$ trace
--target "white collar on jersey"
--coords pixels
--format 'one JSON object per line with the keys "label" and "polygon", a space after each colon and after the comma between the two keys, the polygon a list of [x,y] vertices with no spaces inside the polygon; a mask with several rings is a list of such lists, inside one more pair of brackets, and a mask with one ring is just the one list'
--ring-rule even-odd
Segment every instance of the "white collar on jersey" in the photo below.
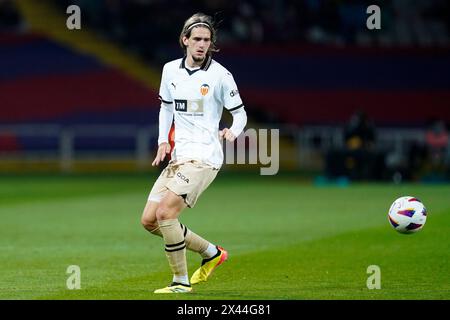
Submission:
{"label": "white collar on jersey", "polygon": [[185,64],[186,56],[184,56],[181,62],[179,67],[180,69],[184,69],[191,75],[196,72],[200,70],[207,71],[212,62],[212,58],[210,54],[208,54],[202,64],[201,67],[193,70],[188,69]]}

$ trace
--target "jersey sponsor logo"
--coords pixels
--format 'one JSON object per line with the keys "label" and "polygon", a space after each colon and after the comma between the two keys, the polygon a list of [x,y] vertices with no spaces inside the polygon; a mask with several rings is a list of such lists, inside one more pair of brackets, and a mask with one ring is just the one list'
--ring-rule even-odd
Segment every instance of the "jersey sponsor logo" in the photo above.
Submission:
{"label": "jersey sponsor logo", "polygon": [[204,112],[204,107],[202,99],[190,100],[182,100],[176,99],[174,100],[175,106],[175,110],[179,112],[183,112],[183,115],[188,116],[203,116]]}
{"label": "jersey sponsor logo", "polygon": [[177,173],[177,177],[178,177],[183,181],[187,183],[189,183],[189,178],[188,178],[184,175],[179,172]]}
{"label": "jersey sponsor logo", "polygon": [[233,89],[230,93],[230,96],[233,97],[240,94],[239,93],[239,92],[236,88],[234,91]]}
{"label": "jersey sponsor logo", "polygon": [[193,112],[198,112],[200,108],[200,106],[198,102],[196,101],[189,101],[188,104],[188,111]]}
{"label": "jersey sponsor logo", "polygon": [[204,111],[203,99],[197,99],[195,100],[188,100],[187,105],[187,112],[192,114],[193,115],[198,116],[202,116]]}
{"label": "jersey sponsor logo", "polygon": [[200,93],[201,91],[202,96],[206,96],[209,91],[209,85],[207,84],[202,84],[200,88]]}
{"label": "jersey sponsor logo", "polygon": [[187,100],[176,100],[178,99],[174,100],[175,104],[175,109],[176,111],[185,112],[187,111]]}

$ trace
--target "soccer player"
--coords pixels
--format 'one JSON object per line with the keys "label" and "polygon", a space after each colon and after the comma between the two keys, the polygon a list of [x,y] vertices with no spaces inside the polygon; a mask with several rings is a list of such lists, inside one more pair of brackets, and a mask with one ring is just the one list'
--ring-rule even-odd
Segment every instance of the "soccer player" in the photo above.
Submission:
{"label": "soccer player", "polygon": [[[222,140],[233,141],[243,130],[247,121],[246,113],[235,82],[231,73],[212,58],[212,53],[219,51],[216,47],[216,31],[212,17],[198,12],[185,21],[179,40],[181,46],[184,51],[184,57],[165,64],[163,68],[159,94],[160,101],[158,151],[152,165],[156,166],[165,159],[166,155],[170,153],[171,159],[154,184],[150,192],[141,220],[146,230],[164,239],[165,251],[173,276],[171,284],[154,293],[187,293],[192,291],[191,284],[196,284],[207,280],[215,268],[227,259],[228,253],[221,247],[213,244],[201,237],[179,222],[178,217],[186,207],[193,208],[199,197],[215,178],[223,162]],[[201,266],[197,269],[189,281],[186,258],[186,248],[200,254],[202,258]],[[233,115],[232,126],[219,131],[219,123],[224,106]],[[168,140],[168,136],[173,120],[175,127],[175,142],[173,151]]]}

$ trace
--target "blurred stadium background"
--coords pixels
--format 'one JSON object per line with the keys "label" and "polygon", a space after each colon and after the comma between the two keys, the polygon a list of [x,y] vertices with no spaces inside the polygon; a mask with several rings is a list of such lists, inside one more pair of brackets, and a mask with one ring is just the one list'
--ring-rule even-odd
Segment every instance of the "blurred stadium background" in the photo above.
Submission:
{"label": "blurred stadium background", "polygon": [[[196,298],[236,299],[309,298],[449,298],[448,263],[448,235],[450,159],[450,2],[443,0],[417,1],[302,0],[258,1],[210,0],[206,1],[116,0],[0,0],[0,193],[2,272],[0,298],[148,298],[147,289],[167,284],[167,266],[162,253],[138,225],[140,213],[158,169],[150,167],[156,148],[159,102],[157,96],[163,63],[181,56],[177,38],[185,18],[198,11],[214,15],[219,22],[219,52],[214,56],[234,74],[249,117],[249,128],[280,128],[280,173],[275,177],[258,177],[260,165],[225,165],[214,187],[210,188],[195,210],[184,218],[194,230],[227,247],[241,262],[223,267],[234,272],[217,274],[222,281],[214,283]],[[395,197],[408,194],[422,197],[432,215],[421,236],[398,239],[387,223],[386,212]],[[378,293],[363,292],[366,265],[377,263],[397,266],[385,276],[392,288]],[[69,263],[81,264],[91,288],[81,294],[65,291],[65,269]],[[381,5],[382,30],[366,29],[366,7],[371,4]],[[67,7],[73,3],[81,7],[82,30],[66,29]],[[407,284],[395,282],[400,269],[403,278],[416,279]],[[256,260],[263,267],[259,270],[247,270]],[[225,112],[222,127],[232,120]],[[282,222],[273,217],[283,212]],[[241,286],[232,292],[228,285]],[[217,220],[225,228],[217,230]]]}
{"label": "blurred stadium background", "polygon": [[[346,176],[355,179],[448,179],[449,155],[448,125],[450,120],[449,4],[445,1],[382,1],[382,29],[373,31],[365,29],[367,1],[196,1],[74,1],[2,1],[1,5],[0,114],[0,171],[5,172],[46,171],[125,171],[148,170],[155,148],[158,108],[157,96],[160,72],[164,63],[181,55],[176,41],[183,21],[190,12],[204,11],[215,16],[220,23],[219,46],[222,50],[215,57],[234,73],[250,117],[249,128],[281,128],[281,171],[314,171],[327,177]],[[79,5],[82,12],[82,30],[69,31],[65,26],[66,8],[71,4]],[[357,124],[361,114],[368,117],[368,126]],[[355,136],[362,137],[363,143],[352,140]]]}

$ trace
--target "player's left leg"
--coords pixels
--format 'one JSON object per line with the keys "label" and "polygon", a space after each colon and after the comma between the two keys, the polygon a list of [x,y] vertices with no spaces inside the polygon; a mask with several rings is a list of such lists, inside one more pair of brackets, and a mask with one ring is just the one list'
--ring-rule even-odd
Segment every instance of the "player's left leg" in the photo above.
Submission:
{"label": "player's left leg", "polygon": [[216,253],[210,257],[202,259],[201,265],[193,274],[191,278],[191,284],[196,284],[207,281],[217,267],[227,260],[228,256],[228,252],[223,248],[217,245],[215,249]]}

